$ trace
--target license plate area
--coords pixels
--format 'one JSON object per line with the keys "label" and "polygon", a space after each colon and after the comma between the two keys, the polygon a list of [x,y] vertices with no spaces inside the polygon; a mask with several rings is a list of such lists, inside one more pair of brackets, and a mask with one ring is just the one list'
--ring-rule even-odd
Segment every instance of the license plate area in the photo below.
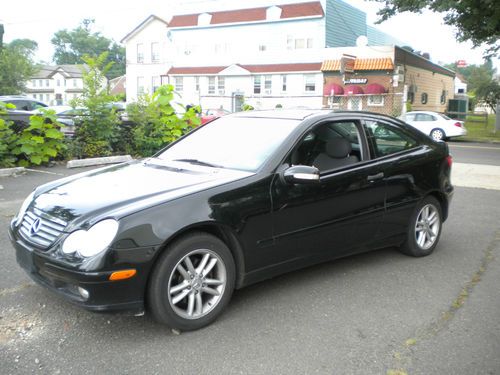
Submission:
{"label": "license plate area", "polygon": [[24,249],[16,248],[16,259],[18,264],[29,273],[33,273],[36,271],[33,258],[33,254],[31,251]]}

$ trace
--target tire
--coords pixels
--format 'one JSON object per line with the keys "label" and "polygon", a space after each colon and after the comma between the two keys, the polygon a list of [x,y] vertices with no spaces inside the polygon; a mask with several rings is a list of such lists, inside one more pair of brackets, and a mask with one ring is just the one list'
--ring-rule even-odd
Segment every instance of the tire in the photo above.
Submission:
{"label": "tire", "polygon": [[426,256],[432,253],[437,245],[441,234],[442,226],[442,211],[441,206],[437,199],[431,196],[427,196],[417,205],[409,223],[407,231],[407,238],[400,248],[401,252],[407,255],[418,257]]}
{"label": "tire", "polygon": [[436,141],[440,141],[443,140],[443,142],[446,138],[446,135],[444,131],[443,130],[439,128],[434,128],[430,133],[431,138]]}
{"label": "tire", "polygon": [[159,258],[153,271],[148,289],[148,301],[150,310],[157,321],[175,329],[186,331],[199,329],[213,322],[222,312],[230,300],[235,285],[235,267],[232,255],[227,246],[219,239],[211,235],[199,232],[187,235],[172,243]]}

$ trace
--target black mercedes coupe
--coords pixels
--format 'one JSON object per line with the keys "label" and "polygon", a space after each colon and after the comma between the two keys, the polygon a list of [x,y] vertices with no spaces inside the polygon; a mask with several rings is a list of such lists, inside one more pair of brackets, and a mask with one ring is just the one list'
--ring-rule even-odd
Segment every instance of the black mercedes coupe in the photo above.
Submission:
{"label": "black mercedes coupe", "polygon": [[243,112],[222,117],[196,129],[150,158],[90,171],[40,186],[26,199],[10,226],[9,234],[16,251],[17,261],[35,281],[83,308],[96,311],[125,310],[138,314],[148,309],[157,320],[179,330],[196,330],[214,321],[228,303],[234,290],[286,272],[349,255],[385,247],[398,247],[404,253],[416,257],[428,255],[436,248],[454,189],[450,181],[452,159],[446,143],[434,141],[405,123],[390,117],[364,112],[278,110]]}

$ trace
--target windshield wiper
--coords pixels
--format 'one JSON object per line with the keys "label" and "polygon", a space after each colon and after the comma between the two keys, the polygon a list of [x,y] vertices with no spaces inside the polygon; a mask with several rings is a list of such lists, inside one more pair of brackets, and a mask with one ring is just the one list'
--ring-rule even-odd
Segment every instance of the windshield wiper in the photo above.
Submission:
{"label": "windshield wiper", "polygon": [[215,164],[202,161],[195,159],[191,159],[185,158],[187,159],[174,159],[173,161],[187,162],[188,163],[204,166],[216,168],[224,168],[223,166]]}

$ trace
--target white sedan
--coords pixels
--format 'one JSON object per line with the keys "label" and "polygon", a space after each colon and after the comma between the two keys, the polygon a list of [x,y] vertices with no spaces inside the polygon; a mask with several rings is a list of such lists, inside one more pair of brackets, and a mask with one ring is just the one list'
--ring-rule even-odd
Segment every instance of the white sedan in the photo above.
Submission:
{"label": "white sedan", "polygon": [[399,118],[417,129],[433,138],[435,140],[445,140],[452,137],[456,137],[466,135],[467,131],[462,121],[455,120],[448,117],[446,115],[435,112],[427,111],[414,111],[408,112]]}

